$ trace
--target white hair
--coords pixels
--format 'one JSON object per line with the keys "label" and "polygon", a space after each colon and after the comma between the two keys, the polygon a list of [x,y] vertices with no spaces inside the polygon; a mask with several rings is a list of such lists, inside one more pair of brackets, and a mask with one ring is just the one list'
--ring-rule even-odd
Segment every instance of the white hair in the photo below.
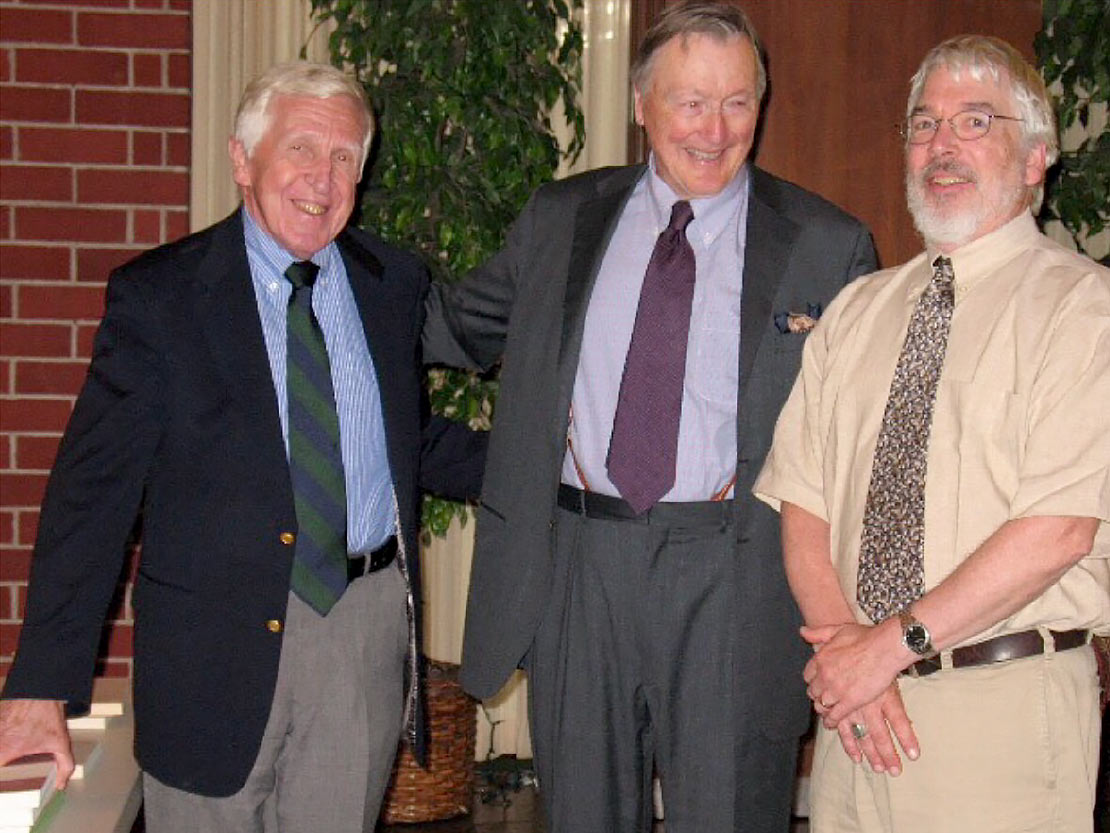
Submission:
{"label": "white hair", "polygon": [[1044,83],[1037,71],[1027,63],[1019,52],[1003,40],[991,36],[961,35],[944,41],[929,52],[913,77],[907,107],[907,117],[912,116],[919,103],[929,74],[939,68],[945,68],[956,80],[964,70],[975,80],[982,81],[987,75],[998,84],[1009,82],[1020,122],[1020,130],[1026,151],[1043,142],[1046,148],[1046,167],[1050,167],[1058,158],[1059,148],[1054,111]]}
{"label": "white hair", "polygon": [[251,82],[244,91],[236,113],[234,125],[234,138],[241,142],[248,159],[269,127],[272,116],[270,105],[275,95],[293,95],[317,98],[347,97],[353,100],[364,115],[366,128],[362,143],[362,157],[360,165],[365,162],[375,130],[375,121],[366,93],[357,80],[330,65],[298,61],[276,64]]}

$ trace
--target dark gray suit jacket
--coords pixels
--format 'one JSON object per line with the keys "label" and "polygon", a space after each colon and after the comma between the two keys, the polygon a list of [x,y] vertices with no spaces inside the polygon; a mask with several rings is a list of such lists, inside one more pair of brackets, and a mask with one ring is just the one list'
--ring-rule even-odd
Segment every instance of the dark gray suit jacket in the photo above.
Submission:
{"label": "dark gray suit jacket", "polygon": [[[588,302],[601,261],[622,209],[644,167],[602,169],[541,187],[534,195],[510,231],[502,251],[455,287],[433,287],[424,335],[425,360],[487,368],[502,358],[501,386],[480,505],[464,642],[462,682],[475,696],[495,694],[529,649],[551,585],[552,545],[557,491],[565,451],[569,410]],[[737,682],[752,699],[744,701],[748,716],[773,737],[804,732],[809,711],[801,675],[806,648],[796,630],[801,621],[783,573],[778,515],[752,497],[750,489],[767,453],[777,416],[798,371],[804,334],[781,332],[774,315],[826,305],[846,282],[877,267],[870,232],[860,223],[822,199],[753,167],[743,274],[735,513],[736,553],[748,577],[736,602],[742,628],[751,633],[738,667],[749,670]]]}

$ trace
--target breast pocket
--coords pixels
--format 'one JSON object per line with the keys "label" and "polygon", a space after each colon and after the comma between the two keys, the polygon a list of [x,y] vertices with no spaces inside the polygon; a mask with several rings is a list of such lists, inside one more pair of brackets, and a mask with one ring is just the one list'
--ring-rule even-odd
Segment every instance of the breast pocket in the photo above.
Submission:
{"label": "breast pocket", "polygon": [[952,473],[958,481],[956,506],[959,541],[978,541],[986,538],[997,524],[997,514],[982,511],[984,506],[1008,507],[1017,492],[1025,443],[1025,430],[1029,401],[1028,396],[1000,387],[993,387],[983,380],[943,382],[938,390],[930,441],[937,448],[930,450],[930,465],[944,466],[950,461],[958,461],[958,472]]}

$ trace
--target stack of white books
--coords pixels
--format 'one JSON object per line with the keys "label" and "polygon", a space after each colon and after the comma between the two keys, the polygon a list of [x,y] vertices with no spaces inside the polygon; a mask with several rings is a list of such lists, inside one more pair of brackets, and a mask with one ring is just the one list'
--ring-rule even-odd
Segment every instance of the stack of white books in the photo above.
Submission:
{"label": "stack of white books", "polygon": [[40,819],[45,823],[48,816],[52,816],[63,799],[63,794],[55,790],[56,769],[50,755],[34,755],[19,759],[0,769],[0,833],[28,833]]}

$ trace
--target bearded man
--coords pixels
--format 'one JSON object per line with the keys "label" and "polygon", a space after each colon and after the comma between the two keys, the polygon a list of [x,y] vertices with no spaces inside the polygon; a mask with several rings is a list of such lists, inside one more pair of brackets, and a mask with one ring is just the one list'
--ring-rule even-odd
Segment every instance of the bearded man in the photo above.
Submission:
{"label": "bearded man", "polygon": [[[1084,831],[1092,827],[1099,738],[1098,682],[1090,635],[1110,631],[1110,441],[1105,408],[1110,399],[1110,272],[1040,234],[1029,210],[1058,151],[1051,106],[1041,78],[1010,45],[993,38],[962,35],[932,49],[913,79],[904,131],[907,200],[927,250],[906,264],[856,281],[839,294],[806,343],[801,369],[754,492],[781,511],[786,575],[808,625],[801,633],[817,650],[804,671],[809,695],[821,717],[811,788],[813,833],[836,831]],[[911,760],[903,767],[891,733]]]}

